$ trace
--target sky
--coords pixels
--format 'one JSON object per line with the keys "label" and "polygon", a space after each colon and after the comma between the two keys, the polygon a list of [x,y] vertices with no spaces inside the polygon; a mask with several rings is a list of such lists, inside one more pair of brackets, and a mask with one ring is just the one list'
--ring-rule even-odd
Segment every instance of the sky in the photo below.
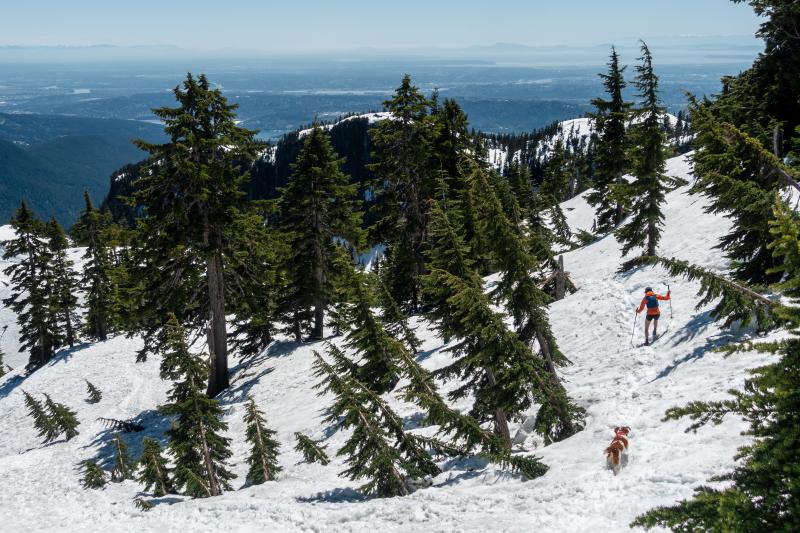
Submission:
{"label": "sky", "polygon": [[665,37],[675,35],[752,35],[760,23],[749,6],[723,0],[395,0],[147,0],[0,0],[0,46],[172,45],[195,50],[252,50],[268,52],[312,52],[370,48],[395,50],[428,47],[462,47],[503,42],[537,46],[609,44],[619,39]]}

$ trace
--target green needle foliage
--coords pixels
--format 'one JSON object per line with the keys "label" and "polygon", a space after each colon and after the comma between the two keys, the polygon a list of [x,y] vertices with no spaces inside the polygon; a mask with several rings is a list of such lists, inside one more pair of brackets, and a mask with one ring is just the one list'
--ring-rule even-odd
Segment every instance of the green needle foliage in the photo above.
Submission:
{"label": "green needle foliage", "polygon": [[87,403],[93,404],[101,402],[102,397],[102,392],[95,386],[87,380],[85,380],[87,387],[87,392],[88,396]]}
{"label": "green needle foliage", "polygon": [[20,331],[20,351],[28,351],[30,355],[26,369],[33,372],[51,360],[62,341],[57,315],[52,308],[54,281],[50,264],[52,257],[45,237],[45,228],[23,201],[10,222],[15,232],[15,239],[4,242],[3,259],[8,260],[20,256],[19,260],[14,262],[3,271],[11,279],[11,296],[3,300],[3,304],[11,309],[16,313]]}
{"label": "green needle foliage", "polygon": [[303,455],[303,460],[308,463],[317,462],[323,465],[326,465],[330,463],[330,459],[325,451],[326,447],[320,441],[316,441],[301,433],[297,432],[295,433],[296,443],[295,450]]}
{"label": "green needle foliage", "polygon": [[607,74],[599,74],[609,99],[597,98],[592,101],[596,111],[591,115],[595,122],[596,138],[594,144],[594,163],[593,190],[587,197],[588,202],[596,209],[596,232],[602,234],[611,231],[621,223],[625,215],[624,199],[620,197],[618,189],[623,183],[623,176],[628,172],[630,163],[628,142],[626,127],[630,118],[632,104],[624,100],[623,91],[627,85],[623,75],[626,67],[620,66],[617,51],[612,47]]}
{"label": "green needle foliage", "polygon": [[167,378],[174,380],[174,384],[168,395],[169,403],[160,408],[165,415],[176,417],[172,427],[166,433],[169,439],[169,448],[175,460],[174,480],[176,488],[183,489],[185,494],[194,497],[217,496],[230,489],[229,481],[234,475],[227,470],[226,460],[230,459],[229,439],[222,436],[228,425],[222,420],[222,410],[216,400],[207,396],[202,389],[204,381],[208,374],[208,368],[202,359],[190,353],[186,343],[184,331],[173,314],[165,328],[166,336],[164,345],[166,350],[162,367],[162,371]]}
{"label": "green needle foliage", "polygon": [[111,443],[115,454],[113,467],[111,471],[111,481],[116,482],[120,482],[129,479],[133,479],[133,463],[129,456],[126,442],[121,437],[120,433],[116,433],[112,438]]}
{"label": "green needle foliage", "polygon": [[93,460],[86,460],[81,463],[81,467],[83,474],[81,484],[84,489],[95,489],[104,488],[107,482],[106,472]]}
{"label": "green needle foliage", "polygon": [[33,418],[34,426],[37,431],[40,438],[43,438],[45,443],[50,442],[56,439],[60,433],[53,419],[48,414],[43,404],[25,391],[23,391],[24,401],[31,417]]}
{"label": "green needle foliage", "polygon": [[78,299],[78,278],[74,268],[74,263],[69,259],[67,252],[69,242],[63,230],[54,217],[47,224],[45,229],[50,255],[50,267],[53,285],[50,297],[50,307],[67,345],[73,347],[77,339],[76,328],[79,320],[77,315]]}
{"label": "green needle foliage", "polygon": [[[55,429],[57,435],[64,434],[65,440],[69,441],[79,434],[76,427],[80,424],[76,417],[76,413],[63,404],[53,401],[48,394],[44,393],[45,401],[44,405],[50,422]],[[48,438],[52,435],[53,434],[48,434]]]}
{"label": "green needle foliage", "polygon": [[246,462],[250,465],[247,476],[248,482],[252,484],[260,484],[266,481],[274,480],[277,473],[282,470],[278,464],[277,460],[280,444],[274,437],[276,432],[267,427],[263,414],[259,409],[252,397],[250,397],[245,407],[244,421],[246,425],[246,440],[251,444],[251,451]]}
{"label": "green needle foliage", "polygon": [[[407,495],[411,492],[410,482],[427,476],[437,475],[440,471],[427,452],[420,438],[405,432],[402,421],[379,395],[357,380],[349,376],[340,374],[335,367],[324,360],[320,355],[315,353],[314,373],[321,381],[317,386],[322,394],[330,393],[336,398],[325,421],[341,429],[351,429],[352,433],[337,454],[346,457],[348,468],[342,473],[352,480],[365,479],[369,480],[359,489],[365,493],[383,497]],[[328,355],[335,358],[340,357],[342,353],[329,351]]]}
{"label": "green needle foliage", "polygon": [[143,448],[143,452],[137,464],[139,472],[137,479],[144,487],[145,491],[152,491],[154,496],[159,497],[175,492],[171,478],[172,471],[169,467],[166,458],[163,457],[161,448],[157,440],[145,436],[142,442]]}

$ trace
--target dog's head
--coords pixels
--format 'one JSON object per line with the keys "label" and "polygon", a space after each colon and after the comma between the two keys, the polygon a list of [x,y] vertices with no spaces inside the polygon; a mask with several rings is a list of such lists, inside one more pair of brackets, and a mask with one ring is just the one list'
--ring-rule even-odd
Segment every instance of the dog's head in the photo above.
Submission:
{"label": "dog's head", "polygon": [[615,427],[614,431],[616,435],[619,435],[628,436],[631,430],[631,428],[627,426],[622,426],[620,427]]}

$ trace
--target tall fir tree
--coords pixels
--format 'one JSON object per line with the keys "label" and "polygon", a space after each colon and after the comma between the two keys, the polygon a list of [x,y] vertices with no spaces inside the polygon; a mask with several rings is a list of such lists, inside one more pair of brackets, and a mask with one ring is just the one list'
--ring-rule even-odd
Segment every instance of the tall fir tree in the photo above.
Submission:
{"label": "tall fir tree", "polygon": [[249,467],[247,479],[250,484],[259,484],[275,479],[277,473],[282,470],[278,463],[277,458],[280,446],[279,442],[275,438],[276,432],[268,427],[262,411],[258,407],[251,395],[245,407],[244,421],[246,426],[246,440],[251,444],[251,450],[247,460]]}
{"label": "tall fir tree", "polygon": [[383,103],[393,118],[382,121],[370,131],[374,148],[373,161],[369,168],[377,177],[374,186],[378,199],[376,216],[377,221],[373,229],[373,241],[387,243],[386,280],[393,297],[402,306],[417,310],[420,303],[420,277],[424,272],[424,244],[428,224],[427,199],[432,197],[435,185],[436,169],[432,168],[433,144],[437,136],[437,123],[429,112],[430,102],[412,83],[410,76],[406,75],[391,99]]}
{"label": "tall fir tree", "polygon": [[230,489],[229,481],[234,475],[227,470],[226,461],[232,456],[229,447],[230,440],[220,434],[227,429],[227,425],[222,419],[222,410],[217,401],[203,393],[202,386],[208,372],[206,364],[198,357],[190,353],[186,343],[184,330],[173,314],[165,327],[165,351],[162,366],[162,377],[174,380],[174,384],[168,395],[169,403],[160,408],[165,415],[176,417],[172,426],[166,433],[169,439],[169,448],[175,460],[174,480],[176,487],[191,497],[202,497],[217,496]]}
{"label": "tall fir tree", "polygon": [[54,217],[47,223],[46,233],[50,255],[50,266],[52,279],[51,304],[51,311],[55,314],[57,323],[63,331],[64,342],[72,348],[77,340],[76,329],[79,319],[77,314],[78,300],[78,276],[74,269],[74,264],[67,254],[69,242],[63,230]]}
{"label": "tall fir tree", "polygon": [[548,376],[545,390],[547,401],[539,411],[537,427],[544,436],[547,443],[567,438],[582,428],[583,412],[570,401],[558,376],[557,367],[567,364],[568,360],[559,349],[550,327],[546,306],[550,301],[549,296],[537,285],[535,274],[541,267],[532,254],[525,234],[506,217],[495,191],[481,171],[473,175],[473,194],[481,199],[479,211],[481,215],[478,228],[485,241],[490,243],[494,261],[500,270],[501,277],[494,294],[496,300],[507,305],[519,338],[543,360]]}
{"label": "tall fir tree", "polygon": [[661,122],[661,117],[665,111],[659,97],[659,78],[653,71],[652,56],[645,42],[641,42],[642,55],[636,69],[637,74],[634,83],[640,99],[639,107],[635,111],[636,123],[631,126],[632,170],[634,181],[624,187],[625,194],[631,207],[631,215],[627,222],[616,231],[616,237],[622,244],[622,256],[626,255],[633,249],[644,248],[642,255],[655,256],[664,220],[662,209],[666,193],[676,182],[664,173],[666,167],[665,138]]}
{"label": "tall fir tree", "polygon": [[303,148],[292,166],[293,172],[286,187],[281,190],[281,226],[288,236],[292,252],[288,260],[290,286],[287,291],[292,297],[287,313],[301,312],[310,314],[309,309],[313,309],[312,339],[322,339],[324,330],[324,315],[333,293],[331,279],[334,266],[335,247],[340,246],[335,239],[346,239],[351,246],[358,247],[361,243],[361,210],[356,197],[358,185],[350,182],[350,177],[340,170],[342,162],[333,149],[328,133],[317,125],[305,138]]}
{"label": "tall fir tree", "polygon": [[380,318],[384,325],[386,330],[390,335],[404,343],[411,353],[417,353],[421,345],[421,341],[417,336],[414,329],[409,325],[409,319],[394,299],[385,283],[380,278],[377,280],[378,300],[381,311]]}
{"label": "tall fir tree", "polygon": [[51,256],[47,243],[44,238],[45,228],[23,201],[10,222],[15,234],[15,238],[4,243],[3,260],[19,259],[3,270],[9,276],[12,287],[11,296],[3,300],[3,304],[9,307],[16,313],[20,331],[20,351],[28,350],[30,355],[27,367],[29,371],[36,370],[51,360],[62,341],[57,318],[51,307],[53,282],[52,270],[50,266]]}
{"label": "tall fir tree", "polygon": [[40,401],[36,399],[23,389],[24,401],[29,413],[33,420],[35,428],[39,437],[44,439],[45,443],[50,442],[56,439],[60,433],[55,421],[48,413],[45,407]]}
{"label": "tall fir tree", "polygon": [[615,229],[622,221],[625,215],[625,207],[618,187],[623,183],[623,177],[629,170],[629,151],[626,128],[630,118],[632,104],[625,101],[623,94],[626,84],[623,74],[626,67],[619,64],[619,57],[613,46],[607,72],[600,74],[608,99],[598,98],[591,101],[596,110],[591,116],[595,122],[593,190],[587,197],[588,202],[596,209],[596,232],[603,234]]}
{"label": "tall fir tree", "polygon": [[84,192],[85,208],[72,230],[72,232],[79,244],[83,244],[86,248],[83,256],[84,262],[81,284],[84,288],[86,313],[84,324],[84,331],[89,337],[103,341],[106,340],[113,327],[113,309],[114,303],[112,283],[112,265],[108,243],[108,230],[110,226],[110,220],[107,214],[95,208],[88,193]]}
{"label": "tall fir tree", "polygon": [[[347,457],[348,468],[342,473],[352,480],[367,478],[367,482],[359,489],[365,493],[383,497],[405,495],[412,492],[412,481],[430,475],[437,475],[440,471],[427,452],[421,439],[404,431],[402,420],[377,393],[358,380],[340,373],[336,367],[343,366],[342,362],[332,364],[326,361],[319,354],[315,354],[315,375],[321,380],[318,386],[321,394],[331,393],[335,399],[325,420],[343,429],[352,429],[352,433],[338,453]],[[329,351],[329,355],[335,359],[345,356],[339,351]]]}
{"label": "tall fir tree", "polygon": [[[133,201],[144,210],[145,217],[138,220],[140,234],[145,236],[134,251],[132,276],[139,291],[139,328],[145,333],[145,351],[158,350],[156,339],[168,313],[176,314],[182,324],[194,331],[206,331],[212,364],[208,377],[208,394],[213,397],[229,387],[226,305],[232,271],[226,267],[245,235],[242,187],[248,175],[246,164],[254,159],[253,132],[238,126],[235,117],[236,105],[229,104],[219,88],[213,89],[204,74],[195,78],[189,73],[183,83],[173,90],[178,106],[153,109],[154,114],[163,121],[169,141],[161,145],[137,140],[137,145],[150,154],[150,165],[137,181]],[[211,492],[220,493],[218,482]]]}
{"label": "tall fir tree", "polygon": [[171,480],[172,470],[169,466],[167,460],[163,457],[161,448],[157,440],[145,436],[142,441],[143,451],[137,465],[139,471],[137,479],[144,487],[145,491],[152,491],[155,497],[160,497],[173,492],[174,488]]}

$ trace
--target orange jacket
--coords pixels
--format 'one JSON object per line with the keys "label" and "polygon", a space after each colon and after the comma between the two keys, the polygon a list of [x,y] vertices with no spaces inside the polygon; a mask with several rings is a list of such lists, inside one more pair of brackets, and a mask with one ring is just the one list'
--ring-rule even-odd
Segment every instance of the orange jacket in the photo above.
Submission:
{"label": "orange jacket", "polygon": [[[655,296],[657,300],[665,301],[670,299],[671,291],[668,291],[666,297],[655,293],[650,290],[642,300],[636,312],[639,313],[644,309],[647,303],[647,297]],[[648,308],[647,314],[650,316],[659,315],[660,311],[659,307],[654,307],[652,308]]]}

